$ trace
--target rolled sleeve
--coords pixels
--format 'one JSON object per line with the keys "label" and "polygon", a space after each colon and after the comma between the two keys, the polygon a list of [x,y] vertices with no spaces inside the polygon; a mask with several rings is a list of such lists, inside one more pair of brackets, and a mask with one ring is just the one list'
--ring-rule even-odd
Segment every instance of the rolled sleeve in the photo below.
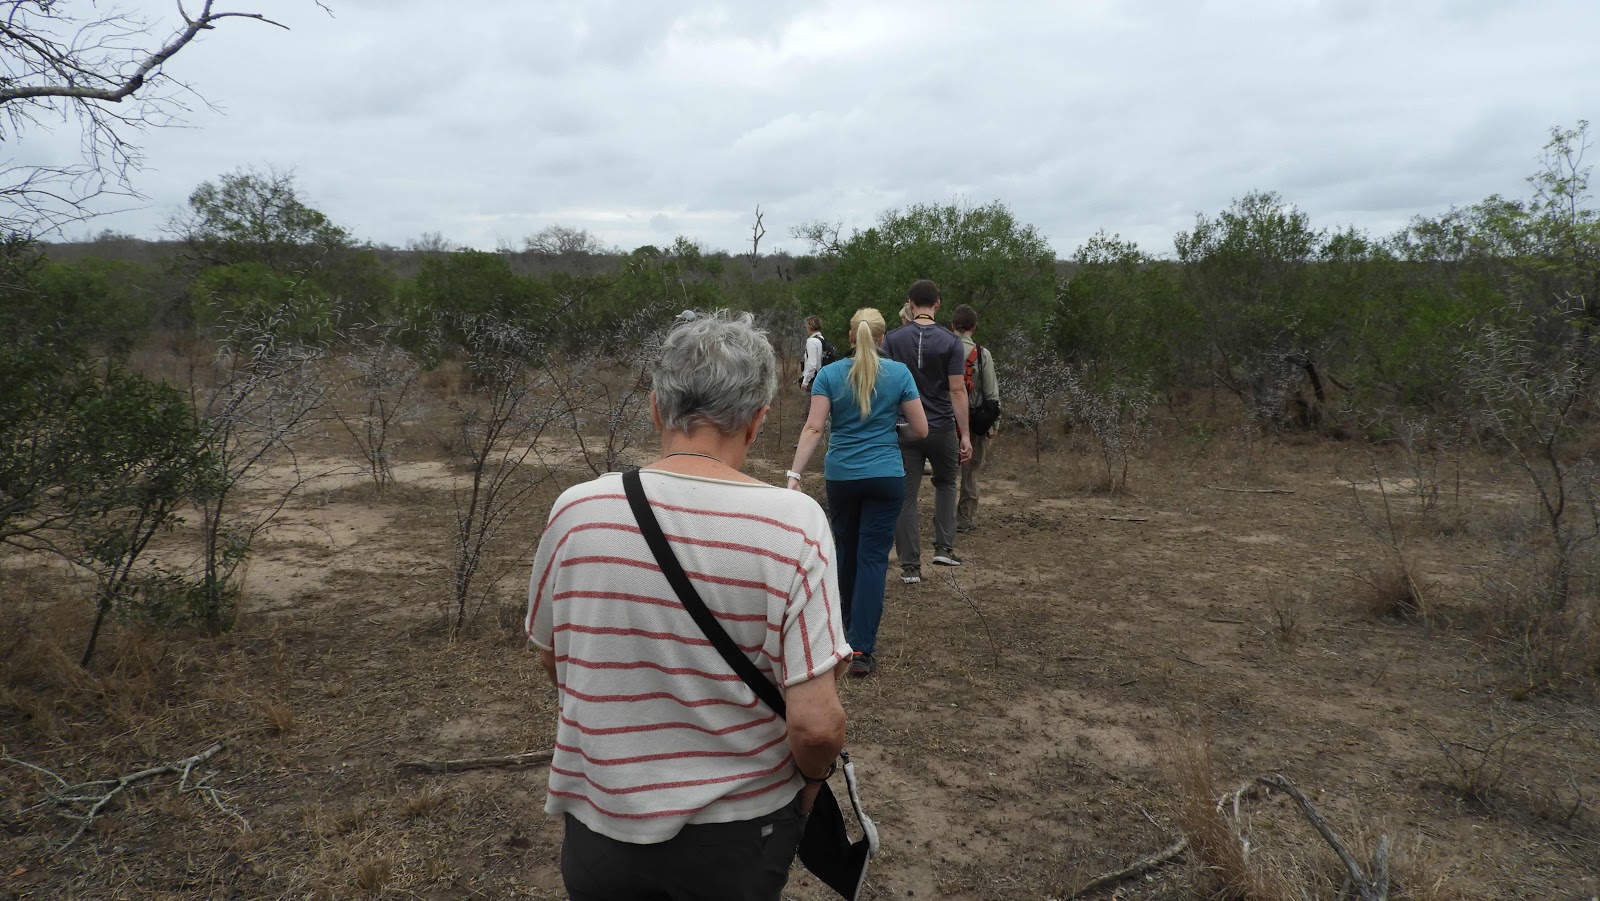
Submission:
{"label": "rolled sleeve", "polygon": [[823,521],[819,540],[808,544],[808,552],[795,582],[782,629],[783,653],[783,682],[786,687],[814,679],[849,657],[851,650],[844,636],[837,584],[833,537]]}

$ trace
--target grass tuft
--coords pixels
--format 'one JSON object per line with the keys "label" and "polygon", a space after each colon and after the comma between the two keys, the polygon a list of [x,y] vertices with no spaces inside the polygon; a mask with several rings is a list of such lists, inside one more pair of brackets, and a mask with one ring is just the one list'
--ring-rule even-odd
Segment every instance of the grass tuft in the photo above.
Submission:
{"label": "grass tuft", "polygon": [[1183,742],[1178,749],[1174,762],[1180,797],[1178,824],[1189,841],[1193,886],[1197,897],[1221,901],[1290,901],[1294,896],[1281,877],[1253,863],[1246,852],[1242,836],[1218,808],[1219,791],[1214,783],[1210,741],[1200,737]]}
{"label": "grass tuft", "polygon": [[1424,606],[1414,564],[1388,557],[1371,575],[1363,579],[1365,589],[1361,597],[1365,609],[1372,616],[1379,619],[1406,621],[1413,621],[1423,618]]}
{"label": "grass tuft", "polygon": [[297,728],[296,718],[291,707],[286,703],[277,699],[269,699],[262,703],[262,711],[268,728],[272,734],[283,735],[293,733]]}

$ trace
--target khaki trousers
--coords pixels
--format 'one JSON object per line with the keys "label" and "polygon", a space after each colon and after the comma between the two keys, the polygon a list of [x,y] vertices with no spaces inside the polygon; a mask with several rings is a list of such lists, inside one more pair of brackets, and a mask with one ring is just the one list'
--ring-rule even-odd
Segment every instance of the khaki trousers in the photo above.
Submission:
{"label": "khaki trousers", "polygon": [[984,462],[986,445],[989,439],[985,436],[976,436],[972,438],[972,455],[968,463],[962,465],[960,472],[958,511],[958,523],[963,526],[975,525],[980,496],[979,475]]}

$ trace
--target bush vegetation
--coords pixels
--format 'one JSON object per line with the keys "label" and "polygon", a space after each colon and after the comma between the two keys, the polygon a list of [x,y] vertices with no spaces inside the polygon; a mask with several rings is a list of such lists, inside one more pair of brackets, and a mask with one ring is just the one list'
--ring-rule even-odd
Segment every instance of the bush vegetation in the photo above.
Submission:
{"label": "bush vegetation", "polygon": [[[892,322],[909,282],[924,276],[940,281],[947,305],[971,303],[996,349],[1012,424],[1031,432],[1036,454],[1058,424],[1078,429],[1099,449],[1106,491],[1123,491],[1157,408],[1197,400],[1242,411],[1255,436],[1300,432],[1405,444],[1418,459],[1437,457],[1437,442],[1412,440],[1421,424],[1446,424],[1513,462],[1537,501],[1537,547],[1518,560],[1526,585],[1484,592],[1501,613],[1500,634],[1539,680],[1592,676],[1600,659],[1536,649],[1540,637],[1595,628],[1595,603],[1584,568],[1595,533],[1595,467],[1575,442],[1596,408],[1595,322],[1600,318],[1600,218],[1588,191],[1588,124],[1552,130],[1524,198],[1490,197],[1382,236],[1317,224],[1284,196],[1254,191],[1176,235],[1171,253],[1156,253],[1111,234],[1096,234],[1064,262],[1003,204],[920,204],[884,212],[871,227],[845,234],[841,226],[812,222],[793,229],[805,255],[712,252],[684,237],[665,247],[610,248],[585,231],[556,226],[493,252],[458,248],[436,233],[400,249],[364,244],[302,197],[292,173],[243,169],[200,184],[170,227],[174,240],[154,245],[107,233],[90,245],[42,245],[10,233],[0,248],[0,321],[16,339],[3,362],[14,373],[5,384],[5,543],[91,561],[106,554],[105,522],[140,522],[157,532],[180,516],[198,514],[207,549],[194,586],[179,591],[170,574],[135,566],[120,578],[199,605],[193,616],[213,630],[227,625],[231,578],[271,514],[239,514],[230,501],[240,480],[328,406],[361,445],[363,464],[381,491],[390,465],[387,430],[404,398],[377,397],[372,374],[339,380],[325,372],[332,361],[400,360],[399,386],[410,386],[408,367],[465,371],[463,422],[493,412],[500,382],[478,366],[483,323],[513,325],[527,336],[514,378],[541,385],[542,420],[573,432],[590,467],[614,468],[637,436],[650,345],[679,309],[747,308],[771,325],[787,361],[803,315],[818,314],[839,338],[853,309],[876,305]],[[126,362],[142,345],[188,346],[189,370],[169,387]],[[173,459],[191,459],[210,475],[172,480],[161,474]],[[173,419],[177,403],[192,427],[159,427],[169,445],[132,440]],[[108,435],[121,437],[132,462],[97,456]],[[456,631],[467,608],[457,585]],[[469,458],[491,451],[463,439]]]}

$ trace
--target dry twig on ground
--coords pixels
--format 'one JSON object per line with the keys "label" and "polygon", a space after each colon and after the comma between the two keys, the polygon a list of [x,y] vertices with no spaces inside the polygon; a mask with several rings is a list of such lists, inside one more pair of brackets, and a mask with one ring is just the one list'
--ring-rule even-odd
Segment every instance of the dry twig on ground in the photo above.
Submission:
{"label": "dry twig on ground", "polygon": [[62,812],[65,817],[79,821],[79,827],[61,847],[63,851],[76,842],[92,825],[116,797],[132,786],[158,776],[170,774],[180,776],[179,794],[198,793],[219,810],[237,820],[248,830],[249,824],[243,817],[226,804],[220,791],[202,779],[190,782],[195,769],[225,749],[226,741],[219,741],[195,755],[123,775],[113,779],[96,780],[74,785],[52,771],[8,756],[0,759],[48,776],[60,785],[61,789],[28,809],[54,805],[71,808],[82,805],[90,805],[84,813]]}
{"label": "dry twig on ground", "polygon": [[427,774],[442,774],[457,773],[480,769],[501,768],[519,768],[548,764],[553,756],[553,750],[543,750],[510,755],[500,756],[436,760],[420,760],[403,762],[396,764],[396,769],[414,769]]}
{"label": "dry twig on ground", "polygon": [[1373,864],[1374,873],[1369,877],[1345,845],[1303,793],[1281,774],[1258,777],[1257,782],[1272,789],[1283,791],[1295,800],[1308,820],[1341,860],[1348,874],[1348,884],[1362,901],[1387,901],[1389,876],[1388,868],[1391,839],[1386,835],[1381,836]]}
{"label": "dry twig on ground", "polygon": [[1068,901],[1085,897],[1142,875],[1178,859],[1188,847],[1188,838],[1180,837],[1177,841],[1162,851],[1143,857],[1127,866],[1094,878],[1068,897]]}

